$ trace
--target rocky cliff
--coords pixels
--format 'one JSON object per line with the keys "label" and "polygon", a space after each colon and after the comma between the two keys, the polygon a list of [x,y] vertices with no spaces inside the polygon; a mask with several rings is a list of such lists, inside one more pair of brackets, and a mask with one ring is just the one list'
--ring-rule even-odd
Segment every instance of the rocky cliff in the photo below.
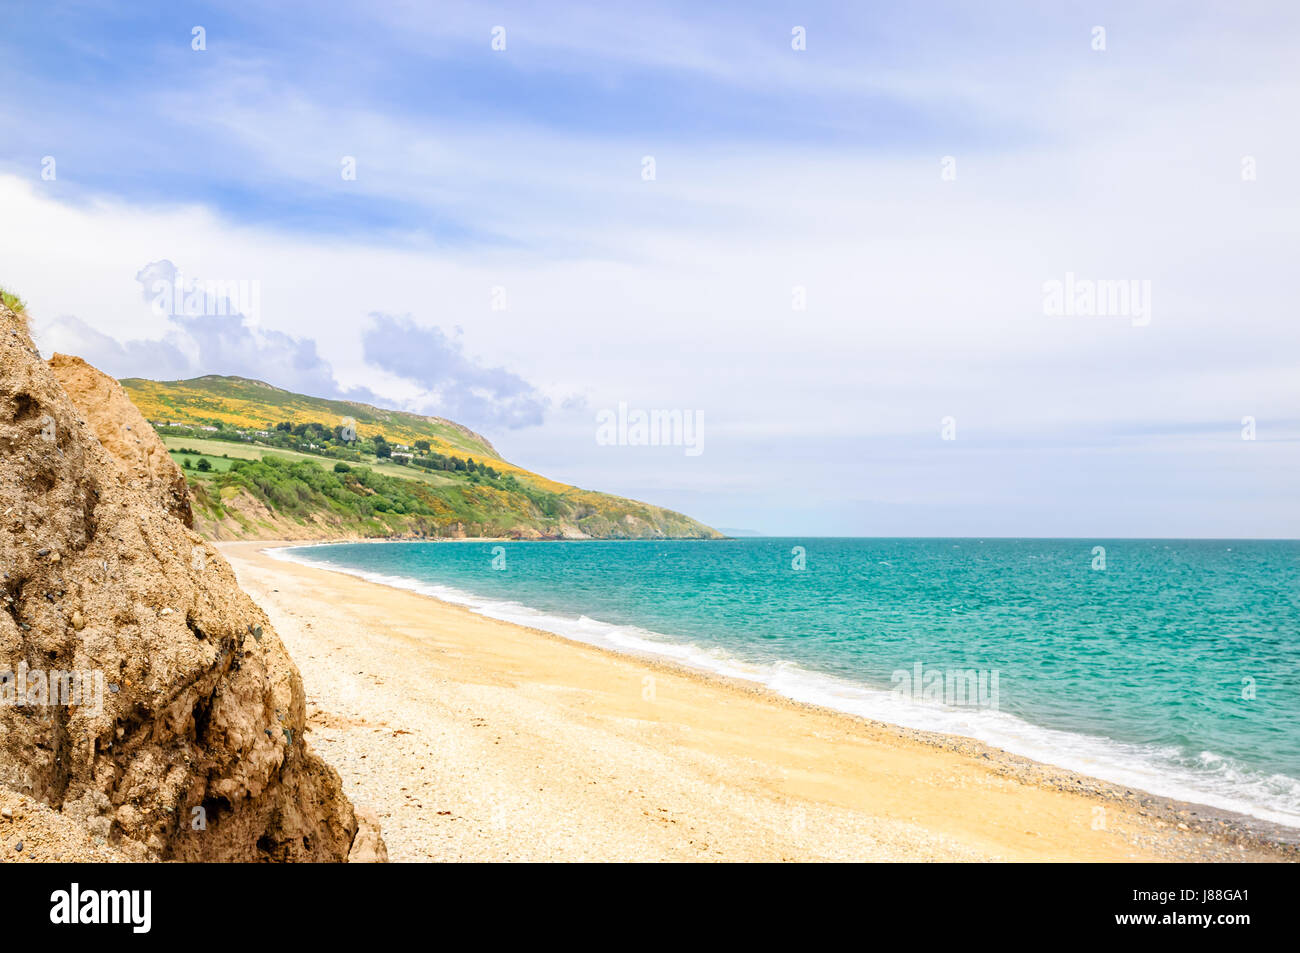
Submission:
{"label": "rocky cliff", "polygon": [[99,371],[80,358],[56,353],[48,363],[59,382],[101,445],[120,465],[122,478],[153,496],[160,506],[191,529],[194,524],[186,478],[171,459],[154,429],[129,399],[115,379]]}
{"label": "rocky cliff", "polygon": [[298,671],[260,609],[240,590],[227,563],[186,524],[182,477],[115,383],[76,359],[56,358],[53,368],[39,358],[22,317],[0,306],[0,676],[0,786],[38,801],[84,826],[95,841],[134,859],[345,861],[359,825],[336,773],[311,751],[304,736],[304,693]]}

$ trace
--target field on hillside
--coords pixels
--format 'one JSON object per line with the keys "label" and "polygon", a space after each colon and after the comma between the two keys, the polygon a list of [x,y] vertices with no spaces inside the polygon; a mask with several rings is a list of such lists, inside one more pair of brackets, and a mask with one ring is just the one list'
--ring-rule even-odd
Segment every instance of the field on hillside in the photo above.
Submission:
{"label": "field on hillside", "polygon": [[[176,464],[182,468],[186,476],[191,478],[202,479],[216,473],[227,472],[236,458],[229,458],[207,452],[195,453],[186,453],[176,450],[169,450],[169,455]],[[205,470],[200,467],[199,460],[207,460],[209,469]]]}
{"label": "field on hillside", "polygon": [[[181,466],[187,456],[178,452],[183,449],[194,449],[207,458],[215,465],[220,458],[259,460],[268,453],[288,460],[313,462],[326,468],[332,467],[335,461],[324,456],[252,444],[162,434],[161,438],[173,459]],[[371,456],[362,464],[388,476],[417,481],[432,485],[443,485],[457,483],[456,479],[439,472],[425,470],[421,468],[382,462]],[[191,462],[196,464],[198,456],[190,456]]]}

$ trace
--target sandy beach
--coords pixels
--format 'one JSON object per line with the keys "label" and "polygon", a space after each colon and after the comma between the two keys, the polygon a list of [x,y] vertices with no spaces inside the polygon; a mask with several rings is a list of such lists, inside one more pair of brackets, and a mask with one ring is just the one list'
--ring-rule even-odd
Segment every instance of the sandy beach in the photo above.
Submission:
{"label": "sandy beach", "polygon": [[894,861],[1151,861],[1295,859],[1295,847],[1269,826],[1146,795],[1018,758],[972,741],[905,730],[799,704],[741,683],[618,654],[484,617],[429,597],[268,557],[269,542],[218,543],[248,594],[266,611],[301,671],[307,693],[310,742],[337,769],[352,800],[377,814],[393,861]]}

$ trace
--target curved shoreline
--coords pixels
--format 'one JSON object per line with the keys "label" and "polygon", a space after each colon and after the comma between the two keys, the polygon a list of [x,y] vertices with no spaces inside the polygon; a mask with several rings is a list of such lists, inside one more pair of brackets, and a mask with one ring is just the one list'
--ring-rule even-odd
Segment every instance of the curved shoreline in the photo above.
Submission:
{"label": "curved shoreline", "polygon": [[[1120,812],[1126,820],[1146,828],[1152,843],[1171,838],[1151,859],[1206,860],[1262,859],[1288,860],[1300,857],[1300,831],[1231,811],[1161,797],[1035,761],[972,739],[898,726],[789,698],[757,683],[698,670],[669,660],[628,653],[572,639],[555,633],[495,619],[426,594],[361,578],[356,572],[272,556],[268,551],[294,542],[221,543],[221,549],[244,563],[246,553],[309,574],[326,573],[351,580],[353,584],[422,601],[448,618],[463,613],[496,634],[501,626],[564,646],[568,652],[586,652],[646,671],[689,681],[714,693],[721,690],[742,696],[765,708],[807,713],[841,731],[889,747],[938,752],[960,759],[967,768],[973,762],[988,775],[1014,784],[1089,802],[1091,812]],[[1076,859],[1072,851],[1056,859]]]}
{"label": "curved shoreline", "polygon": [[1176,765],[1163,768],[1153,754],[1129,750],[1133,747],[1104,736],[1039,726],[1021,716],[897,703],[897,696],[889,690],[809,669],[794,661],[776,659],[758,661],[703,647],[690,640],[630,624],[616,624],[570,612],[543,610],[517,600],[481,594],[414,575],[368,569],[313,559],[310,550],[333,542],[271,547],[264,551],[271,557],[344,574],[466,608],[485,617],[642,660],[674,663],[692,671],[755,685],[786,699],[909,731],[965,739],[1034,762],[1177,803],[1199,805],[1201,810],[1248,818],[1300,834],[1300,812],[1253,801],[1237,793],[1216,790],[1212,779],[1202,779]]}

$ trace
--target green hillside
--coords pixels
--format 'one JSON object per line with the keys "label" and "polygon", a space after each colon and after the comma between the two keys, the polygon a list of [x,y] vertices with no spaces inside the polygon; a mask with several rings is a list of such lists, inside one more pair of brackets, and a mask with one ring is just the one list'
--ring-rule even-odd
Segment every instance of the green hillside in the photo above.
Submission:
{"label": "green hillside", "polygon": [[326,538],[334,536],[474,536],[528,538],[718,538],[722,534],[681,514],[649,504],[565,485],[505,462],[486,438],[452,421],[349,402],[308,397],[245,378],[209,376],[185,381],[162,382],[134,378],[121,381],[129,396],[155,427],[168,450],[189,478],[198,529],[215,538]]}
{"label": "green hillside", "polygon": [[496,451],[485,438],[449,420],[378,408],[357,402],[323,399],[296,394],[259,381],[238,377],[211,375],[190,380],[165,382],[136,378],[125,379],[121,382],[134,403],[148,419],[258,429],[286,420],[294,423],[323,422],[332,427],[345,418],[354,419],[360,437],[382,434],[390,440],[408,444],[423,438],[452,450],[479,456],[496,457]]}

